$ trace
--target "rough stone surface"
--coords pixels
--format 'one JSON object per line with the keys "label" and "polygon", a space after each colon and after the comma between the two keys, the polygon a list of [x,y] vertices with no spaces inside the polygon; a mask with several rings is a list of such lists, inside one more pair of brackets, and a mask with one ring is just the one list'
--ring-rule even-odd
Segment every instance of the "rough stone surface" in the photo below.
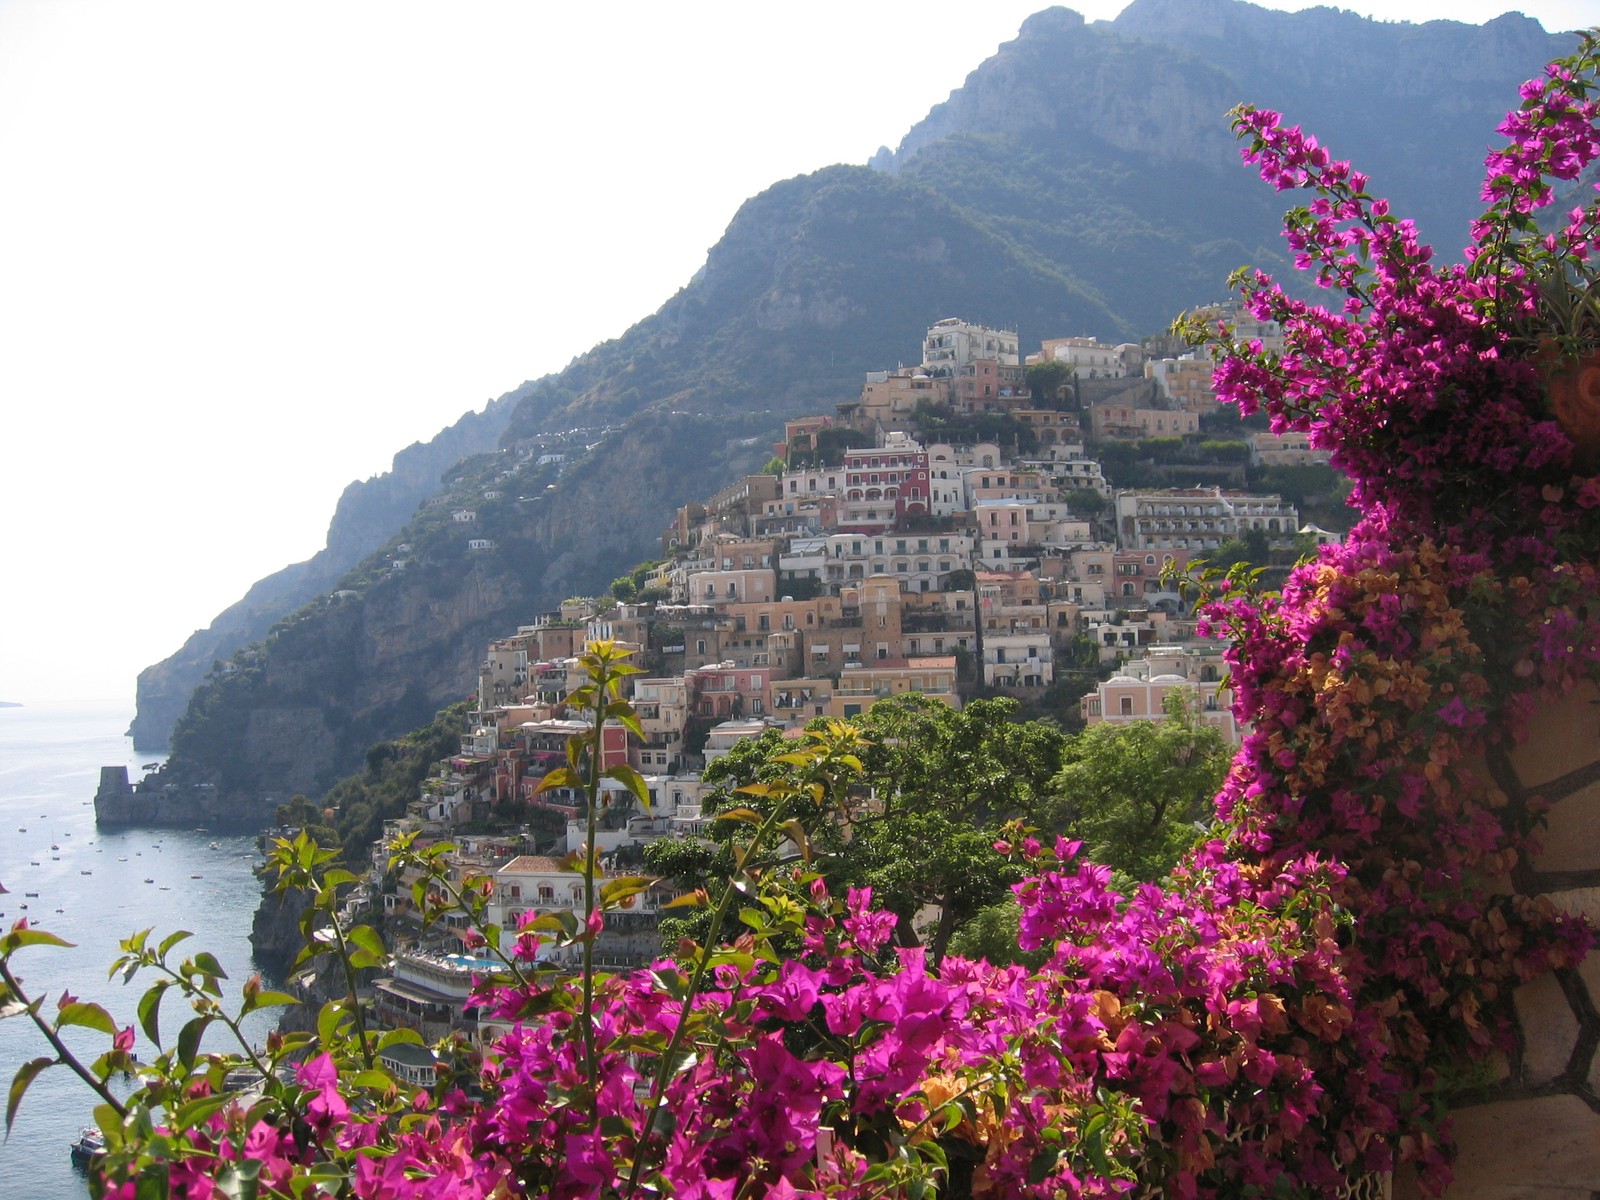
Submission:
{"label": "rough stone surface", "polygon": [[[1454,1118],[1459,1150],[1455,1182],[1445,1194],[1446,1200],[1587,1200],[1600,1186],[1600,1117],[1576,1096],[1554,1096],[1462,1110]],[[1398,1198],[1417,1195],[1414,1184],[1397,1177],[1394,1195]]]}
{"label": "rough stone surface", "polygon": [[1537,1086],[1550,1083],[1567,1068],[1579,1031],[1578,1021],[1554,975],[1545,975],[1517,989],[1515,1001],[1519,1025],[1523,1034],[1522,1083]]}
{"label": "rough stone surface", "polygon": [[[1591,871],[1600,869],[1600,784],[1594,784],[1556,802],[1547,815],[1547,826],[1535,835],[1541,847],[1529,860],[1536,871]],[[1596,749],[1591,743],[1586,749],[1591,756]]]}
{"label": "rough stone surface", "polygon": [[[1543,895],[1557,908],[1565,912],[1585,918],[1591,926],[1600,929],[1600,887],[1589,887],[1548,892]],[[1595,961],[1600,955],[1591,955],[1590,962]]]}
{"label": "rough stone surface", "polygon": [[1524,786],[1532,790],[1593,762],[1600,747],[1600,692],[1591,684],[1584,684],[1561,702],[1543,709],[1529,725],[1527,740],[1513,752],[1512,761]]}

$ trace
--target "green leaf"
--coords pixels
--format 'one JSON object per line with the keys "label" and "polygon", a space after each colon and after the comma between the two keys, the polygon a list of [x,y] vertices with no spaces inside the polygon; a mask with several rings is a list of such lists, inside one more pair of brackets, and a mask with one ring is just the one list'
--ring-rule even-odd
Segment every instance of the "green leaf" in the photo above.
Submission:
{"label": "green leaf", "polygon": [[97,1003],[73,1002],[61,1007],[56,1017],[56,1026],[84,1026],[115,1037],[117,1028],[110,1014]]}
{"label": "green leaf", "polygon": [[186,1023],[180,1031],[177,1044],[178,1059],[185,1069],[192,1069],[197,1056],[200,1043],[205,1031],[215,1018],[208,1016],[197,1016]]}
{"label": "green leaf", "polygon": [[[746,807],[740,807],[716,814],[715,820],[730,820],[753,824],[760,824],[764,819],[762,815]],[[743,791],[748,789],[738,789]]]}
{"label": "green leaf", "polygon": [[638,801],[643,811],[648,814],[650,810],[649,794],[643,779],[635,769],[625,763],[605,769],[601,777],[613,779],[626,785]]}
{"label": "green leaf", "polygon": [[605,718],[617,721],[642,741],[645,737],[640,721],[631,704],[625,701],[617,701],[607,705],[605,711]]}
{"label": "green leaf", "polygon": [[381,1051],[400,1044],[425,1045],[424,1040],[416,1030],[408,1028],[398,1028],[384,1033],[377,1043],[376,1049]]}
{"label": "green leaf", "polygon": [[122,1117],[112,1105],[102,1103],[93,1108],[93,1121],[105,1137],[107,1148],[113,1150],[122,1144],[124,1132]]}
{"label": "green leaf", "polygon": [[23,1096],[36,1076],[58,1060],[48,1057],[39,1057],[25,1063],[18,1069],[10,1087],[5,1118],[5,1129],[8,1138],[14,1121],[16,1112]]}
{"label": "green leaf", "polygon": [[647,891],[655,881],[654,877],[642,876],[622,876],[604,882],[599,890],[602,907],[631,907],[630,900]]}
{"label": "green leaf", "polygon": [[360,1071],[348,1080],[353,1086],[378,1091],[386,1091],[395,1085],[396,1080],[385,1071],[377,1069]]}
{"label": "green leaf", "polygon": [[523,932],[564,932],[564,927],[557,914],[543,914],[523,927]]}
{"label": "green leaf", "polygon": [[256,1200],[259,1195],[259,1173],[262,1163],[257,1159],[240,1159],[226,1162],[216,1173],[214,1181],[219,1192],[230,1200]]}
{"label": "green leaf", "polygon": [[745,952],[728,949],[723,949],[712,955],[709,961],[711,967],[730,965],[734,967],[742,974],[753,969],[756,961],[753,956]]}
{"label": "green leaf", "polygon": [[68,942],[54,934],[38,928],[12,929],[0,938],[0,954],[8,955],[25,946],[38,945],[49,945],[72,949],[76,944]]}
{"label": "green leaf", "polygon": [[176,930],[161,941],[158,948],[157,957],[162,959],[175,945],[195,935],[188,931]]}
{"label": "green leaf", "polygon": [[685,908],[697,908],[708,907],[710,902],[707,892],[703,889],[697,889],[658,906],[662,909]]}
{"label": "green leaf", "polygon": [[328,1001],[319,1012],[317,1023],[318,1035],[324,1045],[329,1045],[338,1040],[338,1034],[342,1026],[349,1021],[351,1015],[345,1004],[340,1001]]}
{"label": "green leaf", "polygon": [[162,979],[139,998],[139,1027],[155,1046],[162,1045],[162,998],[168,988],[174,985],[172,979]]}
{"label": "green leaf", "polygon": [[281,991],[265,989],[257,993],[254,1002],[254,1007],[290,1006],[301,1003],[298,996]]}
{"label": "green leaf", "polygon": [[371,926],[357,925],[346,931],[346,938],[368,952],[381,961],[387,960],[388,952],[380,936]]}
{"label": "green leaf", "polygon": [[213,1095],[205,1096],[186,1102],[178,1107],[173,1114],[173,1123],[179,1130],[192,1128],[207,1117],[232,1102],[236,1096],[226,1091]]}
{"label": "green leaf", "polygon": [[575,772],[570,767],[557,767],[545,775],[538,785],[535,794],[558,788],[576,788],[582,786]]}

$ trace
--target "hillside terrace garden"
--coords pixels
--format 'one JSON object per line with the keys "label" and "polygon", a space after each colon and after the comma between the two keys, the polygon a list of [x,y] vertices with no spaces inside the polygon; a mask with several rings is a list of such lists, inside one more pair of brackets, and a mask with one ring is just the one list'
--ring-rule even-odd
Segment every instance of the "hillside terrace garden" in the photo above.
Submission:
{"label": "hillside terrace garden", "polygon": [[[482,982],[480,1002],[507,1030],[465,1074],[446,1064],[432,1089],[402,1087],[378,1066],[379,1047],[408,1035],[371,1033],[348,998],[323,1008],[314,1034],[277,1037],[263,1054],[201,1052],[207,1025],[230,1025],[211,957],[176,958],[183,935],[136,934],[115,970],[154,979],[138,1015],[154,1041],[163,994],[176,990],[196,1013],[153,1062],[130,1062],[133,1034],[97,1006],[22,990],[19,958],[59,939],[22,921],[0,939],[4,1015],[35,1022],[51,1049],[16,1072],[7,1120],[40,1070],[74,1070],[98,1096],[107,1149],[92,1170],[97,1195],[119,1197],[678,1197],[1327,1196],[1405,1163],[1429,1193],[1451,1180],[1450,1107],[1510,1036],[1512,988],[1581,961],[1594,939],[1583,923],[1497,886],[1538,844],[1538,799],[1509,798],[1493,768],[1540,711],[1600,676],[1600,372],[1590,258],[1600,207],[1593,194],[1549,226],[1535,219],[1600,158],[1600,40],[1592,37],[1525,87],[1491,159],[1465,264],[1443,267],[1357,172],[1274,113],[1245,106],[1234,114],[1246,158],[1274,186],[1309,197],[1286,221],[1297,263],[1335,298],[1331,309],[1299,300],[1258,272],[1238,278],[1251,313],[1282,323],[1282,350],[1232,342],[1226,329],[1191,329],[1217,347],[1219,392],[1331,451],[1363,516],[1347,541],[1298,566],[1279,595],[1258,593],[1241,572],[1199,581],[1209,627],[1228,640],[1239,717],[1252,721],[1203,836],[1162,882],[1116,891],[1109,870],[1046,832],[1009,829],[999,844],[1022,865],[1018,944],[1038,965],[1003,966],[895,947],[893,917],[864,890],[831,895],[806,833],[808,817],[852,802],[865,746],[849,724],[818,725],[722,818],[734,828],[731,879],[683,897],[707,914],[705,938],[645,972],[552,974],[537,965],[542,943],[581,948],[647,879],[596,879],[593,849],[576,861],[588,894],[583,916],[477,932],[505,968]],[[326,869],[325,852],[303,839],[275,848],[279,878],[328,906],[348,874]],[[593,645],[582,703],[603,721],[636,722],[617,685],[629,669],[612,646]],[[331,925],[306,948],[354,970],[382,958],[375,933]],[[453,884],[437,869],[417,889],[424,908],[484,913],[489,878]],[[598,792],[601,773],[580,747],[545,783]],[[250,1059],[268,1084],[248,1103],[221,1090],[228,1069]],[[100,1030],[110,1048],[86,1064],[59,1039],[70,1025]],[[105,1083],[121,1067],[138,1074],[140,1088],[120,1099]],[[245,984],[245,1008],[288,999]],[[396,862],[438,863],[399,843]]]}

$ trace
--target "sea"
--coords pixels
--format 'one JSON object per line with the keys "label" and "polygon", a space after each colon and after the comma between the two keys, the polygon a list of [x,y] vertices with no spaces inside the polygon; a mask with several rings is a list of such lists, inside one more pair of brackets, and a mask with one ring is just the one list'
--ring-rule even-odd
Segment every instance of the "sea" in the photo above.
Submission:
{"label": "sea", "polygon": [[[20,950],[12,964],[28,996],[47,995],[45,1011],[52,1011],[63,992],[107,1007],[119,1027],[136,1023],[136,1005],[149,981],[139,974],[127,985],[107,977],[121,940],[139,929],[152,928],[154,938],[183,929],[196,935],[183,946],[213,952],[230,978],[224,985],[227,1008],[237,1012],[240,985],[255,971],[247,935],[262,891],[252,869],[261,861],[253,833],[145,828],[97,830],[92,802],[102,765],[129,765],[132,780],[163,756],[136,752],[125,732],[134,713],[133,702],[110,700],[0,707],[0,886],[0,928],[9,929],[20,917],[73,943],[70,949],[41,946]],[[83,1082],[58,1065],[42,1071],[27,1091],[0,1151],[0,1196],[7,1200],[79,1200],[89,1195],[86,1176],[72,1164],[68,1148],[90,1122],[96,1099]],[[8,1092],[17,1067],[52,1050],[25,1016],[0,1020],[0,1091]],[[170,1041],[190,1014],[174,990],[163,1001],[160,1033]],[[77,1029],[67,1043],[88,1062],[107,1046],[105,1035]],[[277,1016],[271,1009],[249,1017],[246,1033],[254,1044],[263,1044]],[[213,1026],[201,1048],[228,1051],[229,1032]],[[135,1053],[147,1061],[156,1053],[140,1033]]]}

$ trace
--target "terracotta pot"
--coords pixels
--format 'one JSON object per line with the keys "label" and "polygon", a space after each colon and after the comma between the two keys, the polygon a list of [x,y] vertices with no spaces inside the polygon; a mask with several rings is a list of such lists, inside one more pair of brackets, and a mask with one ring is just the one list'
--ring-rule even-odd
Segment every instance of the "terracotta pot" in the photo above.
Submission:
{"label": "terracotta pot", "polygon": [[1553,345],[1542,348],[1539,358],[1544,371],[1548,396],[1553,416],[1574,443],[1574,467],[1591,474],[1600,468],[1600,349],[1592,350],[1577,360],[1561,355]]}

